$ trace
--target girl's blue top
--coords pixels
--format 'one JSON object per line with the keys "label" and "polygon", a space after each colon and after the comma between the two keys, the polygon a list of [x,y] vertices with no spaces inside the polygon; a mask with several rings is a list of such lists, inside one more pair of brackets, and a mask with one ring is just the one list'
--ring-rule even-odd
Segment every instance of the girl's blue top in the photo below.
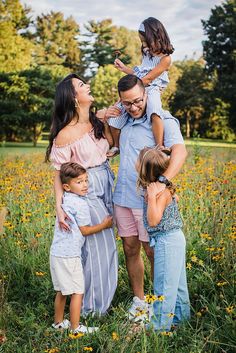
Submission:
{"label": "girl's blue top", "polygon": [[152,245],[154,238],[160,234],[158,233],[165,233],[170,231],[177,230],[181,228],[183,224],[178,208],[177,202],[175,197],[172,197],[172,201],[165,209],[162,217],[160,223],[155,226],[152,227],[148,225],[147,214],[147,204],[143,198],[144,221],[144,225],[147,231],[150,238],[150,245]]}

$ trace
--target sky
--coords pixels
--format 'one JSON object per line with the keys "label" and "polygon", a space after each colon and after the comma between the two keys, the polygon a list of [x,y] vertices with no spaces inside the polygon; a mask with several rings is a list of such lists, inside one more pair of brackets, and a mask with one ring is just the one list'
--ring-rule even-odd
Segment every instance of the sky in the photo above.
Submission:
{"label": "sky", "polygon": [[199,58],[202,54],[202,41],[207,38],[204,36],[201,19],[208,20],[211,14],[211,9],[222,3],[222,0],[134,0],[73,0],[22,0],[21,2],[31,7],[33,16],[49,13],[51,11],[62,12],[66,18],[72,15],[80,27],[83,33],[83,25],[90,20],[94,20],[99,21],[107,18],[111,18],[114,25],[120,26],[124,26],[130,29],[137,30],[141,22],[145,19],[151,16],[156,18],[163,23],[168,33],[175,50],[173,56],[173,60],[183,60],[186,56],[189,58]]}

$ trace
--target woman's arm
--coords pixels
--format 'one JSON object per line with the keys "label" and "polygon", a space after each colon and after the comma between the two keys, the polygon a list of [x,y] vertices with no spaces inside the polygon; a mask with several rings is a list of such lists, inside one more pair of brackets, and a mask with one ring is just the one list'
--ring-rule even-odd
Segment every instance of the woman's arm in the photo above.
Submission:
{"label": "woman's arm", "polygon": [[97,233],[107,228],[111,228],[113,224],[113,220],[112,216],[107,216],[101,223],[96,225],[90,226],[81,226],[79,227],[82,234],[84,236],[93,235],[91,234]]}
{"label": "woman's arm", "polygon": [[142,81],[145,86],[149,85],[152,81],[161,75],[164,71],[168,70],[171,64],[171,57],[169,56],[164,56],[160,61],[160,63],[146,75],[142,78]]}
{"label": "woman's arm", "polygon": [[105,130],[104,129],[105,136],[108,142],[110,147],[112,147],[114,144],[113,138],[112,136],[110,127],[108,123],[106,122],[104,122],[104,126]]}
{"label": "woman's arm", "polygon": [[107,122],[107,108],[103,108],[105,109],[101,109],[96,112],[96,117],[103,122],[104,126],[104,133],[106,138],[108,142],[110,147],[112,147],[114,143],[110,128]]}
{"label": "woman's arm", "polygon": [[60,171],[56,170],[55,172],[54,181],[54,190],[56,205],[56,211],[60,228],[65,230],[69,232],[70,228],[66,221],[66,220],[70,220],[70,219],[61,207],[62,202],[63,190],[62,184],[60,178]]}
{"label": "woman's arm", "polygon": [[148,200],[147,198],[148,203],[147,210],[147,217],[148,223],[150,227],[153,227],[159,224],[162,218],[165,209],[167,204],[167,201],[169,197],[170,192],[165,190],[159,197],[158,194],[158,189],[156,185],[156,183],[151,183],[147,188],[147,192]]}

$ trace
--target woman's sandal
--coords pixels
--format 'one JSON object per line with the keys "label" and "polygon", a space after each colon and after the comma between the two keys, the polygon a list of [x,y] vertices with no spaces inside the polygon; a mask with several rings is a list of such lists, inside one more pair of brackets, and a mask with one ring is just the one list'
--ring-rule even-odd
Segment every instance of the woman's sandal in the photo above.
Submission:
{"label": "woman's sandal", "polygon": [[115,147],[113,147],[108,151],[107,156],[109,158],[114,157],[120,153],[120,152],[119,148],[114,146]]}

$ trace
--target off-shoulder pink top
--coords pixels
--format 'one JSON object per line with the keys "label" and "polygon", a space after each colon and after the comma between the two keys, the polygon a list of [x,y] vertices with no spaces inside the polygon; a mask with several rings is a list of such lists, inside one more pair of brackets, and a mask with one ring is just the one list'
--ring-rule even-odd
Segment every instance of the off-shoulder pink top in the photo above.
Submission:
{"label": "off-shoulder pink top", "polygon": [[104,137],[99,140],[94,137],[94,131],[93,129],[86,133],[80,138],[72,142],[65,145],[56,145],[56,141],[54,140],[50,156],[50,159],[55,169],[60,170],[61,164],[68,162],[75,162],[86,168],[102,165],[101,164],[106,161],[107,157],[106,155],[109,149],[109,145],[107,140]]}

